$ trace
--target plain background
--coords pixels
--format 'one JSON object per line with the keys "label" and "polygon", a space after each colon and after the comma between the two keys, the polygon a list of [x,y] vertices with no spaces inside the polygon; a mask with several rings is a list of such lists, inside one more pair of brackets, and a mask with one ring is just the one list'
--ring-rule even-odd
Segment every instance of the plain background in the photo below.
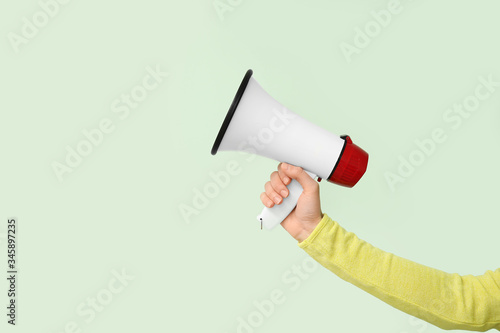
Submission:
{"label": "plain background", "polygon": [[[19,222],[18,327],[9,327],[3,309],[1,331],[34,332],[71,332],[237,332],[240,320],[258,320],[255,303],[268,301],[273,290],[281,291],[285,300],[251,330],[255,332],[439,332],[434,326],[415,320],[344,281],[320,266],[298,282],[292,267],[308,263],[307,256],[281,227],[271,232],[261,231],[255,217],[262,207],[258,196],[278,162],[258,157],[250,163],[245,155],[228,152],[210,156],[210,148],[245,71],[252,67],[256,79],[276,99],[301,116],[337,134],[348,134],[371,155],[365,177],[352,190],[321,182],[322,210],[361,238],[386,251],[444,271],[477,275],[498,268],[500,222],[498,218],[500,90],[494,93],[455,129],[442,118],[449,108],[473,94],[481,76],[500,81],[498,1],[402,1],[400,13],[348,62],[341,50],[342,43],[354,44],[356,32],[374,20],[371,12],[386,9],[390,1],[220,1],[231,9],[219,16],[212,1],[72,1],[59,7],[58,12],[16,53],[8,37],[10,33],[21,34],[24,17],[31,19],[42,7],[37,1],[25,0],[1,4],[0,148],[3,156],[0,189],[0,266],[6,275],[6,219],[15,215]],[[85,138],[81,131],[95,129],[105,117],[111,120],[115,129],[60,182],[51,164],[65,161],[68,146],[74,149]],[[429,138],[435,128],[442,128],[448,138],[392,191],[386,179],[386,172],[397,173],[400,161],[418,149],[415,141]],[[124,120],[111,110],[113,102],[142,83],[148,67],[170,73]],[[196,193],[213,181],[209,174],[220,172],[234,159],[241,170],[203,209],[185,219],[180,207],[192,206]],[[122,291],[109,297],[109,283],[113,281],[113,271],[123,271],[134,277]],[[76,310],[98,295],[105,304],[91,321]],[[7,305],[6,284],[1,283],[0,304]]]}

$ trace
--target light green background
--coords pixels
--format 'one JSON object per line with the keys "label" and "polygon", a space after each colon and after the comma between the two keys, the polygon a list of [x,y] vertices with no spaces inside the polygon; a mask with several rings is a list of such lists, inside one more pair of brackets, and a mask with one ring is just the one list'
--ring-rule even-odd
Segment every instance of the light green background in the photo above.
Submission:
{"label": "light green background", "polygon": [[[0,8],[1,62],[0,136],[2,159],[0,206],[1,277],[6,268],[5,234],[7,217],[16,216],[19,221],[19,293],[18,327],[7,325],[3,309],[1,331],[24,332],[63,332],[66,324],[74,321],[82,332],[237,332],[238,317],[247,318],[255,309],[253,302],[268,299],[272,290],[281,290],[286,298],[255,332],[439,332],[438,328],[415,320],[349,284],[321,267],[304,279],[295,292],[282,278],[296,265],[301,265],[307,256],[284,230],[260,231],[255,218],[262,207],[258,196],[277,162],[260,157],[249,163],[242,154],[225,152],[211,157],[210,148],[245,70],[252,68],[256,79],[279,101],[305,118],[337,134],[348,134],[371,155],[367,173],[353,190],[321,182],[322,210],[360,237],[385,250],[426,265],[450,272],[479,275],[498,268],[500,223],[498,219],[500,88],[455,130],[442,119],[447,109],[474,93],[480,75],[500,81],[498,1],[402,1],[402,12],[393,16],[390,24],[348,63],[340,48],[342,42],[353,44],[355,30],[374,20],[369,12],[386,8],[389,1],[231,1],[235,5],[220,18],[211,1],[70,1],[16,54],[7,36],[12,32],[20,35],[24,17],[30,18],[41,9],[37,0],[3,2]],[[111,119],[116,129],[60,183],[50,165],[55,161],[64,162],[67,146],[75,147],[84,137],[81,130],[96,128],[103,118]],[[407,157],[417,148],[414,141],[429,138],[434,128],[442,128],[449,138],[392,192],[383,174],[397,171],[399,155]],[[222,171],[231,159],[240,162],[241,173],[187,223],[178,210],[181,204],[192,205],[194,192],[212,181],[208,173]],[[123,121],[110,108],[114,100],[142,82],[147,67],[158,67],[171,74]],[[124,270],[135,278],[89,323],[75,311],[79,305],[108,287],[113,270]],[[7,304],[6,285],[2,284],[0,304]]]}

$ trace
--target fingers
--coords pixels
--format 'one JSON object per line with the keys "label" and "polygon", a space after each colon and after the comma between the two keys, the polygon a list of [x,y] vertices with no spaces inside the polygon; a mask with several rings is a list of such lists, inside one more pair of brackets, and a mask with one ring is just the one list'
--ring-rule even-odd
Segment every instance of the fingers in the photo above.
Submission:
{"label": "fingers", "polygon": [[281,179],[288,177],[297,180],[301,185],[305,193],[309,193],[313,194],[319,191],[319,184],[305,172],[302,168],[285,163],[280,163],[278,167],[278,172]]}
{"label": "fingers", "polygon": [[275,204],[279,204],[282,202],[282,198],[280,194],[274,189],[271,182],[267,182],[265,185],[265,192],[269,199],[270,198]]}
{"label": "fingers", "polygon": [[274,191],[278,193],[281,197],[286,198],[288,195],[288,190],[286,186],[291,180],[286,176],[285,175],[286,180],[280,177],[279,173],[275,171],[271,175],[271,184]]}
{"label": "fingers", "polygon": [[265,192],[262,192],[260,196],[261,201],[266,207],[270,208],[274,206],[274,202],[269,198]]}
{"label": "fingers", "polygon": [[270,181],[265,184],[265,192],[261,194],[261,200],[264,205],[268,207],[272,207],[276,204],[281,204],[284,198],[285,198],[290,194],[286,186],[288,184],[292,181],[290,178],[285,175],[283,180],[276,171],[271,174]]}
{"label": "fingers", "polygon": [[291,181],[291,180],[286,174],[281,171],[280,170],[280,169],[284,163],[279,163],[278,168],[278,174],[281,179],[285,185],[288,185]]}
{"label": "fingers", "polygon": [[319,190],[319,184],[312,178],[301,168],[285,163],[280,163],[278,166],[278,171],[272,173],[269,181],[265,184],[265,192],[261,193],[260,199],[265,206],[270,208],[277,204],[281,204],[284,198],[288,197],[289,192],[286,186],[291,182],[291,179],[296,179],[301,185],[305,194],[316,194]]}

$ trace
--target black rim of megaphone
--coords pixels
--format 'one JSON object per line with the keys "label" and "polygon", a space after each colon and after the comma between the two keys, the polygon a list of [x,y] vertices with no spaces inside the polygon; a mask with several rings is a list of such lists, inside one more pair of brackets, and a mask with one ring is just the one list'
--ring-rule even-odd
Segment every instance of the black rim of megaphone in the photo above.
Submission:
{"label": "black rim of megaphone", "polygon": [[253,72],[250,68],[246,73],[240,85],[226,116],[215,141],[210,154],[214,155],[216,154],[228,127],[236,110],[243,95],[250,79],[253,74]]}

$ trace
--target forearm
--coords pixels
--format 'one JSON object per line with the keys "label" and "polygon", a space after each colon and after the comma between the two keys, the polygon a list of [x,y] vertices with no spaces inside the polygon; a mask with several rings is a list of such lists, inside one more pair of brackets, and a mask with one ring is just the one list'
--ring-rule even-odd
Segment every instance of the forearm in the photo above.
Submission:
{"label": "forearm", "polygon": [[422,265],[381,250],[360,239],[354,234],[345,230],[325,214],[321,222],[308,238],[299,244],[307,253],[325,267],[340,277],[396,308],[409,314],[427,321],[444,329],[457,329],[483,331],[494,328],[500,330],[500,269],[495,272],[488,271],[485,275],[477,277],[469,275],[463,276],[448,273]]}

